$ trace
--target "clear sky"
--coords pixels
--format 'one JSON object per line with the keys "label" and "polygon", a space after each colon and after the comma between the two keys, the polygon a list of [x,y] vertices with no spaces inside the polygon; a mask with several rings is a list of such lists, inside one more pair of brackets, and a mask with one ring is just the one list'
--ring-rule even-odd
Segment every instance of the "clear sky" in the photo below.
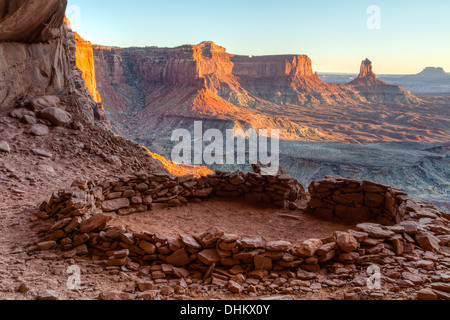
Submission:
{"label": "clear sky", "polygon": [[[225,47],[229,53],[251,55],[290,54],[307,54],[312,59],[314,71],[323,72],[345,72],[358,73],[361,61],[367,57],[374,63],[374,71],[379,74],[417,73],[427,66],[443,67],[450,73],[450,0],[444,0],[238,0],[128,0],[69,0],[67,15],[72,20],[74,29],[84,38],[97,44],[126,47],[133,46],[148,46],[171,47],[187,44],[196,44],[208,40]],[[380,14],[366,12],[371,5],[378,6]],[[379,29],[369,29],[367,20],[371,26],[379,26]]]}

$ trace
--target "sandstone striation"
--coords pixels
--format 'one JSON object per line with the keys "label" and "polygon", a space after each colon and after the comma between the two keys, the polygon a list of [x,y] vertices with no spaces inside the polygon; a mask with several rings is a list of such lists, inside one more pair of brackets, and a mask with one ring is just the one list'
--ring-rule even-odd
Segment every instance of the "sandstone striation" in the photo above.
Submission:
{"label": "sandstone striation", "polygon": [[[148,145],[164,135],[170,136],[170,131],[181,126],[189,130],[186,121],[203,120],[209,126],[223,130],[237,127],[270,128],[279,129],[282,138],[315,141],[323,141],[325,137],[321,131],[314,127],[303,125],[285,114],[297,114],[302,110],[327,105],[339,106],[365,104],[376,102],[409,103],[418,101],[412,95],[397,86],[390,86],[378,80],[372,72],[370,62],[362,71],[361,79],[351,84],[330,84],[323,82],[313,70],[311,59],[305,55],[245,56],[227,53],[225,48],[207,40],[197,45],[186,45],[175,48],[122,48],[94,46],[94,55],[98,89],[115,128],[124,136]],[[286,108],[290,112],[283,112]]]}

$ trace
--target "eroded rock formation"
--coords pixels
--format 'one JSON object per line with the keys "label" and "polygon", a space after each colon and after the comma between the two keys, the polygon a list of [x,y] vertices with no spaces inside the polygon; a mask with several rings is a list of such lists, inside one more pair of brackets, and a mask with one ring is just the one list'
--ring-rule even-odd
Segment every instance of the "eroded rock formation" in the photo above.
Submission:
{"label": "eroded rock formation", "polygon": [[373,71],[372,62],[367,58],[362,62],[359,76],[349,84],[355,87],[357,91],[369,101],[373,102],[390,103],[417,103],[419,99],[411,95],[411,93],[400,86],[389,84],[378,79]]}
{"label": "eroded rock formation", "polygon": [[268,128],[281,129],[281,138],[323,141],[323,134],[315,128],[304,126],[282,116],[284,107],[297,108],[298,112],[303,108],[313,108],[320,105],[331,105],[336,106],[366,104],[375,102],[410,103],[418,101],[410,93],[397,86],[392,86],[379,81],[373,73],[370,61],[363,65],[362,72],[359,78],[350,84],[330,84],[323,82],[313,70],[311,59],[304,55],[257,56],[251,57],[227,53],[226,49],[209,41],[196,45],[186,45],[175,48],[161,48],[153,47],[124,49],[98,46],[94,47],[94,54],[98,88],[110,117],[119,132],[129,138],[136,139],[142,143],[149,143],[164,132],[180,126],[187,128],[186,120],[201,119],[208,122],[209,126],[224,129],[239,127]]}
{"label": "eroded rock formation", "polygon": [[64,14],[67,1],[54,0],[48,1],[31,1],[19,0],[17,1],[1,1],[0,7],[0,105],[6,104],[17,98],[39,95],[59,93],[72,90],[74,85],[71,76],[71,64],[68,53],[70,50],[65,29],[63,25]]}
{"label": "eroded rock formation", "polygon": [[100,102],[101,100],[100,94],[97,91],[97,86],[95,69],[93,53],[92,43],[83,39],[78,33],[74,32],[74,35],[76,47],[76,61],[77,67],[81,70],[83,74],[83,78],[85,81],[86,87],[93,97],[96,102]]}

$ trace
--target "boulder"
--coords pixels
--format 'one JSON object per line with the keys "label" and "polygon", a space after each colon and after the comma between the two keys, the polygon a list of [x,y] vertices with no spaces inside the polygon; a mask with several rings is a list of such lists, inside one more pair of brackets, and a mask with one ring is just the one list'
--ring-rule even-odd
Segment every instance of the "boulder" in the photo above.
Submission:
{"label": "boulder", "polygon": [[49,133],[49,129],[46,125],[40,124],[34,124],[31,128],[27,130],[27,133],[31,135],[38,136],[44,136],[48,134]]}
{"label": "boulder", "polygon": [[348,233],[338,232],[337,235],[337,243],[340,249],[348,253],[355,251],[358,247],[358,243],[356,239],[350,234]]}
{"label": "boulder", "polygon": [[198,259],[203,263],[206,265],[213,265],[211,264],[216,263],[220,262],[221,258],[220,257],[215,249],[208,249],[201,251],[198,255]]}
{"label": "boulder", "polygon": [[91,232],[105,224],[112,218],[101,214],[97,214],[89,219],[82,222],[80,226],[80,232],[83,233],[87,233]]}
{"label": "boulder", "polygon": [[441,249],[438,241],[435,237],[430,234],[426,232],[420,232],[416,234],[416,240],[418,243],[424,250],[433,252],[438,253],[442,250]]}
{"label": "boulder", "polygon": [[3,152],[10,153],[11,150],[9,144],[7,142],[3,141],[1,141],[0,144],[0,152]]}
{"label": "boulder", "polygon": [[59,103],[60,103],[60,99],[58,97],[54,96],[41,96],[43,97],[38,97],[31,100],[26,106],[30,109],[35,112],[39,112],[45,109],[53,107],[53,108],[57,108]]}
{"label": "boulder", "polygon": [[194,237],[203,247],[204,248],[212,248],[216,247],[216,244],[219,239],[224,235],[224,232],[220,230],[215,227],[212,227],[203,233]]}
{"label": "boulder", "polygon": [[57,126],[63,126],[68,124],[71,122],[72,118],[71,114],[61,109],[53,107],[52,107],[44,109],[40,113],[40,117],[49,121],[54,125]]}
{"label": "boulder", "polygon": [[317,250],[323,245],[322,241],[318,239],[310,239],[305,241],[304,241],[302,245],[300,245],[297,251],[297,253],[304,256],[311,257],[315,255]]}
{"label": "boulder", "polygon": [[381,225],[372,223],[363,223],[357,225],[357,229],[358,229],[366,233],[371,237],[376,238],[386,238],[391,237],[395,235],[395,232],[391,231],[387,229]]}
{"label": "boulder", "polygon": [[130,206],[130,202],[129,199],[125,198],[120,198],[118,199],[108,200],[103,202],[102,205],[102,209],[107,212],[115,211],[120,209],[125,208]]}
{"label": "boulder", "polygon": [[189,256],[184,248],[183,248],[176,251],[166,259],[166,262],[176,267],[182,267],[188,265],[190,262]]}

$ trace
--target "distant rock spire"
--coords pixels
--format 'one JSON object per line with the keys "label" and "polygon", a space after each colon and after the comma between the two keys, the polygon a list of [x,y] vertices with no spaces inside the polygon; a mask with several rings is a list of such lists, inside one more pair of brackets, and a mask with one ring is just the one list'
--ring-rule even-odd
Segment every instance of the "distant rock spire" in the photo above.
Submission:
{"label": "distant rock spire", "polygon": [[373,74],[372,62],[367,58],[363,61],[362,61],[359,78],[365,78],[372,77],[376,77],[374,73]]}
{"label": "distant rock spire", "polygon": [[365,86],[370,85],[385,84],[387,83],[384,83],[378,79],[373,71],[372,62],[368,59],[366,57],[366,59],[362,61],[360,71],[358,78],[357,78],[350,83],[350,84],[355,85],[360,85]]}

